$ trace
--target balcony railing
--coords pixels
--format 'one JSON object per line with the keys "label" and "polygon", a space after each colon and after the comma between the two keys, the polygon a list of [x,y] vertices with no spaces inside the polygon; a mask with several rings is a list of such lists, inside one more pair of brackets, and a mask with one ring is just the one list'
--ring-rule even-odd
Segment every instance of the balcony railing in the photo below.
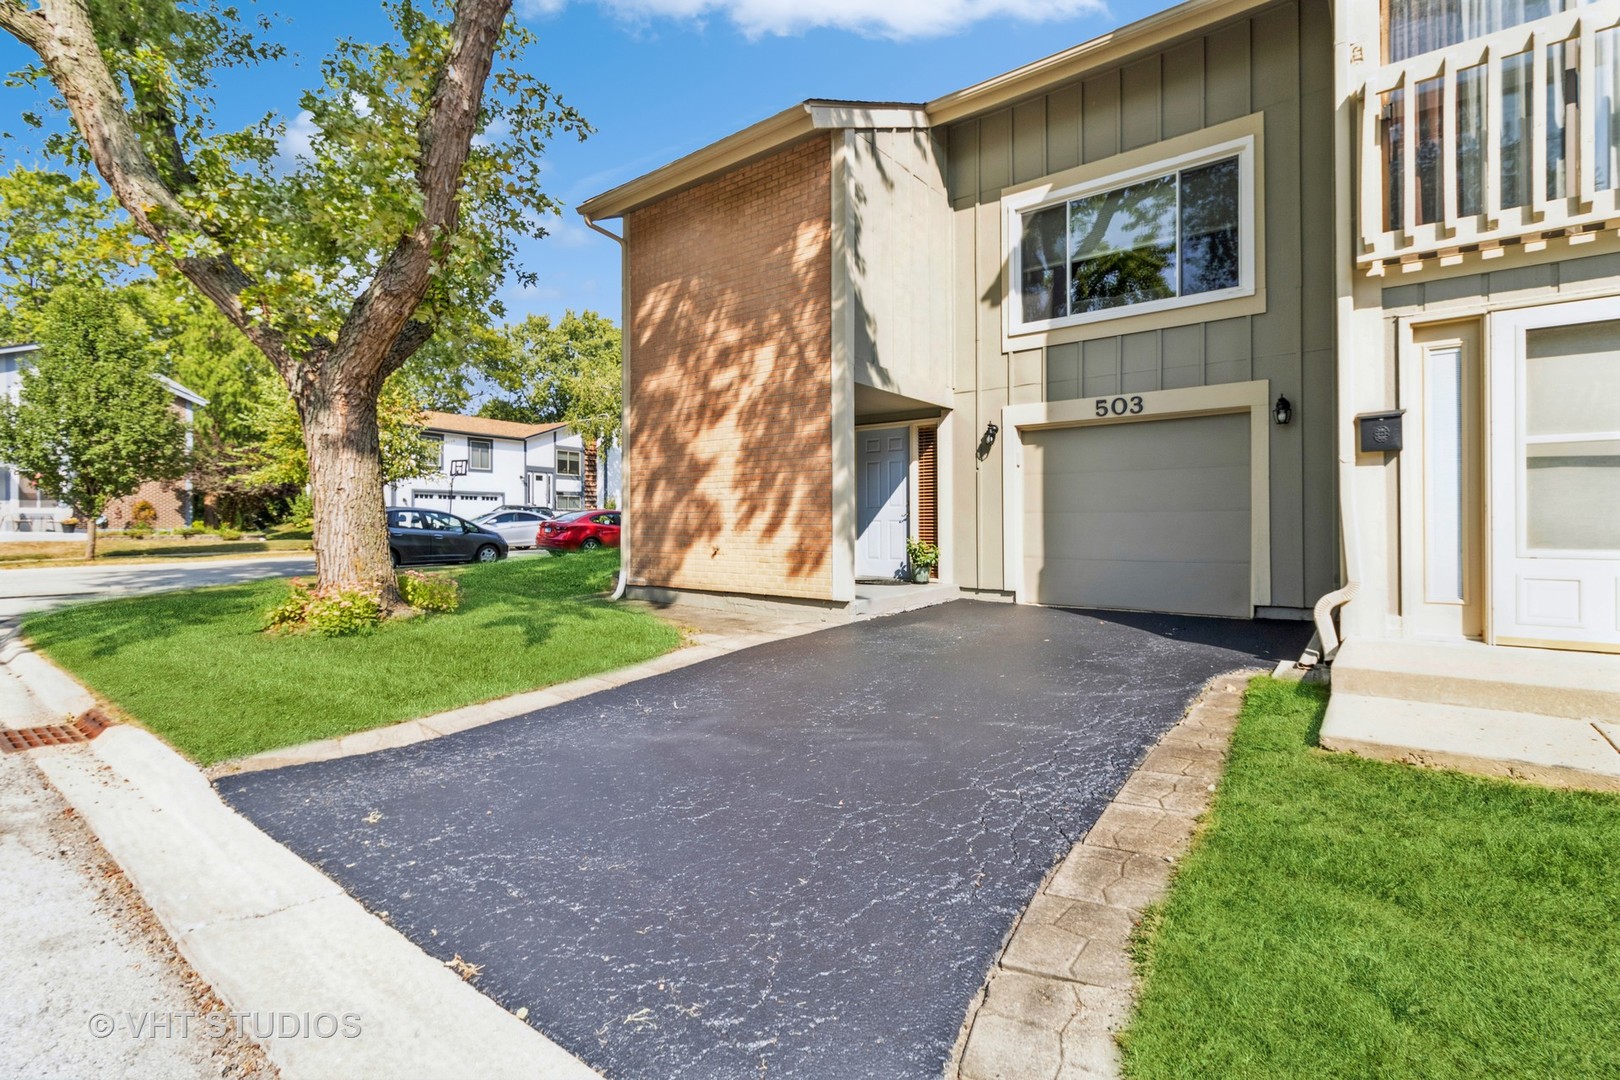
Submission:
{"label": "balcony railing", "polygon": [[1590,240],[1620,211],[1620,0],[1603,1],[1381,67],[1365,79],[1362,92],[1360,221],[1363,246],[1358,260],[1376,274],[1393,261],[1415,270],[1425,256],[1454,257],[1473,246],[1493,255],[1508,240],[1537,246],[1549,233]]}

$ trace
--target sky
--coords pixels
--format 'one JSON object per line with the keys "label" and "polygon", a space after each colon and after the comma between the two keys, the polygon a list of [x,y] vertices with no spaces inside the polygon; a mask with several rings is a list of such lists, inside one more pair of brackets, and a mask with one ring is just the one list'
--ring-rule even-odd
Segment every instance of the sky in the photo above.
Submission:
{"label": "sky", "polygon": [[[546,238],[522,244],[521,262],[538,277],[532,287],[509,281],[501,292],[510,319],[590,308],[617,320],[620,314],[619,246],[586,228],[574,209],[583,201],[809,97],[923,102],[1064,49],[1169,6],[1171,0],[906,0],[516,0],[515,13],[540,39],[528,56],[534,72],[597,129],[583,144],[567,134],[553,143],[546,155],[545,191],[567,209]],[[272,36],[288,48],[287,60],[244,72],[227,72],[216,98],[220,127],[240,126],[273,109],[285,116],[296,141],[299,91],[319,83],[319,63],[337,39],[380,40],[389,30],[376,0],[261,0],[245,9],[273,15]],[[27,91],[5,90],[14,100],[4,130],[24,137],[5,148],[7,162],[30,159],[20,114],[30,103]],[[0,39],[0,62],[9,72],[28,58],[13,40]]]}

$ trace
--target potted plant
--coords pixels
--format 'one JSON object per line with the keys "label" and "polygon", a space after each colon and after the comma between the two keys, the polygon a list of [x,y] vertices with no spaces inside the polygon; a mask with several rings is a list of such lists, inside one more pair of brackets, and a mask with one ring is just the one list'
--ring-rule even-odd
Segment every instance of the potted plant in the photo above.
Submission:
{"label": "potted plant", "polygon": [[63,532],[68,533],[75,533],[80,525],[79,519],[75,517],[70,516],[62,519],[60,523]]}
{"label": "potted plant", "polygon": [[938,545],[913,538],[907,538],[907,561],[910,568],[912,581],[919,584],[927,584],[931,579],[931,572],[938,563],[939,557]]}

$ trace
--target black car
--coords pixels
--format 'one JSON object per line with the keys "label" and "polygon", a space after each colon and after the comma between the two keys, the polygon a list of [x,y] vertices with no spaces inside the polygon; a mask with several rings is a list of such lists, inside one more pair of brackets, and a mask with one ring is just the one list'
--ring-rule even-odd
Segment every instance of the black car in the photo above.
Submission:
{"label": "black car", "polygon": [[492,562],[507,557],[508,543],[496,533],[449,513],[418,507],[391,507],[386,510],[392,560],[395,565],[435,562]]}

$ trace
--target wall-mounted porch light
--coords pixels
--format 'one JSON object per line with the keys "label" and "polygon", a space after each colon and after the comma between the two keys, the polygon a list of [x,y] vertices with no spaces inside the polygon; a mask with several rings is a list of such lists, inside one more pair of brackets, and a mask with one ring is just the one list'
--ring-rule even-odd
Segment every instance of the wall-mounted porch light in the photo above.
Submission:
{"label": "wall-mounted porch light", "polygon": [[982,461],[989,455],[1000,429],[996,423],[990,422],[987,426],[977,446],[977,458]]}
{"label": "wall-mounted porch light", "polygon": [[1291,422],[1293,415],[1293,408],[1291,403],[1285,396],[1279,395],[1274,407],[1274,419],[1276,424],[1280,426],[1287,425]]}

